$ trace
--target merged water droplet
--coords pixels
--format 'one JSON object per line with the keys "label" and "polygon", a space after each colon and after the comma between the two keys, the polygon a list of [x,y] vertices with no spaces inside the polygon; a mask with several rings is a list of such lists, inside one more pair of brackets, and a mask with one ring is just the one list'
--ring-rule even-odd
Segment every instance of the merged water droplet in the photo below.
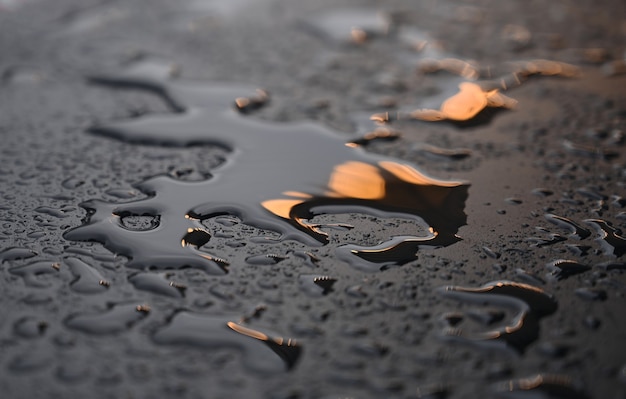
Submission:
{"label": "merged water droplet", "polygon": [[550,271],[549,277],[550,277],[556,280],[562,280],[574,275],[582,273],[591,269],[591,267],[572,260],[559,259],[549,262],[546,266]]}
{"label": "merged water droplet", "polygon": [[64,259],[64,263],[68,265],[72,273],[75,277],[75,279],[70,285],[74,291],[82,293],[93,294],[106,291],[110,284],[102,275],[98,270],[78,258],[71,258]]}
{"label": "merged water droplet", "polygon": [[444,332],[446,337],[460,339],[465,342],[477,343],[489,347],[501,347],[510,348],[523,353],[527,346],[539,337],[539,320],[544,317],[556,311],[557,305],[556,301],[542,290],[533,286],[507,281],[499,281],[493,283],[489,283],[480,288],[468,288],[451,286],[445,287],[440,291],[444,295],[461,301],[482,304],[498,305],[516,311],[513,319],[504,326],[491,329],[482,332],[470,333],[465,332],[462,326],[447,328]]}
{"label": "merged water droplet", "polygon": [[116,304],[106,311],[102,312],[72,315],[65,320],[65,324],[69,328],[95,335],[101,335],[118,333],[126,330],[147,316],[150,308],[145,305],[127,304]]}
{"label": "merged water droplet", "polygon": [[42,276],[54,274],[58,273],[60,266],[58,263],[49,261],[39,261],[20,266],[14,267],[8,270],[10,273],[22,277],[28,286],[43,288],[49,286],[51,283],[44,278],[39,278]]}
{"label": "merged water droplet", "polygon": [[547,214],[543,215],[547,220],[552,223],[563,229],[570,231],[570,237],[575,238],[581,240],[586,238],[590,236],[591,232],[587,229],[584,228],[573,221],[567,218],[552,214]]}
{"label": "merged water droplet", "polygon": [[129,280],[136,289],[152,292],[158,294],[176,298],[184,297],[186,286],[180,283],[170,280],[168,273],[143,273],[139,272],[129,277]]}
{"label": "merged water droplet", "polygon": [[617,230],[604,220],[596,219],[589,219],[584,221],[594,228],[599,235],[597,240],[603,247],[605,254],[620,257],[626,252],[626,238],[618,235]]}
{"label": "merged water droplet", "polygon": [[175,314],[169,324],[157,330],[153,337],[154,341],[159,344],[170,345],[181,345],[211,349],[230,348],[241,352],[244,357],[244,365],[252,370],[263,373],[275,373],[293,368],[301,354],[302,348],[295,340],[267,334],[234,321],[240,318],[236,316],[210,316],[183,311]]}
{"label": "merged water droplet", "polygon": [[33,257],[37,255],[37,253],[27,248],[17,247],[11,247],[0,251],[0,263],[5,263],[3,262],[21,259],[27,259]]}
{"label": "merged water droplet", "polygon": [[542,398],[547,397],[557,399],[588,399],[590,398],[569,376],[557,375],[540,374],[532,377],[508,381],[496,385],[495,390],[500,397],[507,398],[523,399]]}

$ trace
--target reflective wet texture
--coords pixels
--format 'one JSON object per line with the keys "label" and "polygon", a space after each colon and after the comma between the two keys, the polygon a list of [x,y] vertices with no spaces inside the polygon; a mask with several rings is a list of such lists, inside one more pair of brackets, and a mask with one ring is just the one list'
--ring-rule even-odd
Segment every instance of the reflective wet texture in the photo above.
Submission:
{"label": "reflective wet texture", "polygon": [[[441,291],[444,296],[472,303],[498,305],[510,308],[516,312],[508,325],[476,333],[467,333],[460,327],[448,327],[444,332],[445,336],[457,338],[465,341],[495,347],[508,347],[523,353],[528,345],[537,339],[539,335],[539,319],[555,312],[557,308],[557,304],[553,297],[547,294],[543,290],[529,285],[505,281],[486,284],[480,288],[467,288],[450,286],[445,288]],[[487,321],[493,320],[490,316]]]}
{"label": "reflective wet texture", "polygon": [[128,329],[148,315],[150,308],[144,305],[128,304],[119,304],[111,306],[103,312],[92,314],[78,314],[70,316],[65,320],[65,324],[70,328],[94,335],[102,335],[119,333]]}
{"label": "reflective wet texture", "polygon": [[213,316],[196,314],[189,312],[181,312],[176,314],[168,325],[161,328],[154,334],[153,338],[156,343],[170,345],[184,345],[210,349],[233,348],[242,352],[245,358],[244,364],[255,371],[265,373],[272,373],[292,368],[296,363],[303,348],[295,340],[269,335],[258,330],[246,326],[236,321],[236,316]]}
{"label": "reflective wet texture", "polygon": [[[624,91],[623,0],[527,3],[498,1],[252,0],[19,1],[0,2],[0,390],[2,398],[257,398],[261,399],[382,398],[623,398],[626,393],[626,364],[621,351],[624,335],[626,196],[626,98]],[[388,123],[377,124],[369,118],[384,113]]]}
{"label": "reflective wet texture", "polygon": [[505,382],[497,385],[495,390],[498,394],[498,397],[507,398],[531,399],[536,398],[571,399],[589,399],[590,397],[569,377],[561,375],[554,375],[546,374]]}
{"label": "reflective wet texture", "polygon": [[[134,186],[149,198],[126,203],[109,203],[94,199],[81,205],[89,211],[87,224],[66,233],[64,238],[77,241],[94,240],[103,243],[109,250],[132,258],[128,266],[142,269],[186,267],[200,268],[214,275],[227,271],[226,262],[215,258],[201,247],[210,241],[211,233],[201,224],[202,220],[226,214],[238,216],[245,224],[280,233],[283,240],[296,240],[308,245],[327,244],[328,236],[321,228],[306,221],[319,214],[360,212],[383,216],[399,215],[426,225],[427,235],[398,237],[388,245],[366,248],[347,247],[341,251],[356,255],[370,263],[401,264],[412,260],[420,246],[447,246],[457,241],[456,233],[465,222],[464,206],[468,185],[462,182],[437,180],[423,174],[409,164],[364,152],[354,140],[346,144],[336,133],[314,123],[276,123],[257,120],[241,114],[249,112],[250,104],[261,104],[267,100],[267,94],[240,85],[214,84],[170,79],[162,74],[154,76],[149,63],[140,62],[117,75],[94,76],[91,80],[103,84],[148,90],[160,95],[178,114],[145,116],[134,120],[91,128],[93,132],[131,142],[182,146],[202,144],[216,144],[230,150],[232,157],[215,171],[211,180],[196,182],[182,182],[167,176],[158,176]],[[141,228],[129,228],[128,218],[150,217],[158,222],[144,223]]]}

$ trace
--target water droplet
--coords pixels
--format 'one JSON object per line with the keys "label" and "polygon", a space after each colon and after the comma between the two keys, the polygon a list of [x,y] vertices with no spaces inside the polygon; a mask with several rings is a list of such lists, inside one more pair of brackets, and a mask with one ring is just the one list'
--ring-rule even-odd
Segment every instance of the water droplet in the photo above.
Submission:
{"label": "water droplet", "polygon": [[590,236],[591,232],[571,220],[570,219],[552,214],[544,214],[545,219],[557,226],[566,230],[570,231],[570,237],[581,240],[586,238]]}
{"label": "water droplet", "polygon": [[70,270],[75,277],[75,280],[70,283],[70,285],[74,291],[82,293],[91,294],[99,293],[105,291],[109,287],[110,283],[102,276],[98,270],[78,258],[73,258],[71,257],[64,260],[64,263],[69,266]]}
{"label": "water droplet", "polygon": [[506,398],[527,399],[545,397],[557,399],[589,399],[589,396],[579,387],[575,383],[570,377],[557,375],[536,375],[536,376],[515,380],[507,381],[496,385],[495,389],[501,397]]}
{"label": "water droplet", "polygon": [[44,369],[52,363],[52,357],[40,348],[37,351],[35,348],[31,348],[30,350],[14,357],[8,361],[8,369],[15,373],[32,373]]}
{"label": "water droplet", "polygon": [[500,253],[494,251],[488,247],[484,246],[483,245],[482,249],[485,254],[493,259],[499,259],[501,255]]}
{"label": "water droplet", "polygon": [[562,343],[554,342],[544,342],[540,344],[539,343],[538,348],[539,352],[545,356],[553,358],[561,358],[565,356],[571,350],[571,346]]}
{"label": "water droplet", "polygon": [[447,337],[494,347],[506,347],[511,348],[523,353],[527,346],[539,337],[539,319],[553,313],[557,307],[556,301],[541,289],[528,285],[506,281],[501,281],[487,284],[480,288],[467,288],[451,286],[445,287],[440,291],[444,295],[462,301],[498,305],[513,309],[516,313],[513,320],[506,326],[478,333],[467,333],[461,328],[449,328],[444,332]]}
{"label": "water droplet", "polygon": [[612,270],[626,270],[626,263],[622,262],[617,262],[610,261],[606,262],[603,262],[596,265],[598,268],[609,271]]}
{"label": "water droplet", "polygon": [[533,194],[541,197],[547,197],[553,195],[554,193],[553,191],[545,188],[536,188],[532,190],[532,192]]}
{"label": "water droplet", "polygon": [[591,267],[572,260],[559,259],[549,262],[546,266],[550,272],[549,277],[550,277],[558,281],[568,278],[568,277],[582,273],[591,269]]}
{"label": "water droplet", "polygon": [[463,148],[452,149],[437,147],[432,145],[424,144],[419,144],[416,148],[417,151],[431,158],[437,159],[452,160],[462,160],[467,158],[472,155],[472,150]]}
{"label": "water droplet", "polygon": [[567,240],[566,238],[556,233],[552,233],[547,236],[550,238],[532,237],[528,237],[524,239],[532,246],[541,248],[542,247],[553,245]]}
{"label": "water droplet", "polygon": [[608,222],[598,219],[586,219],[584,222],[595,228],[596,232],[600,235],[597,240],[603,247],[605,254],[620,257],[626,252],[626,239],[618,234],[616,229],[611,226]]}
{"label": "water droplet", "polygon": [[41,206],[34,209],[35,212],[37,212],[52,216],[58,218],[65,218],[69,216],[70,215],[67,215],[66,211],[45,206]]}
{"label": "water droplet", "polygon": [[169,279],[169,274],[165,273],[137,273],[129,277],[129,280],[135,288],[175,298],[183,297],[185,292],[186,287]]}
{"label": "water droplet", "polygon": [[258,372],[273,373],[293,368],[301,354],[302,348],[295,340],[269,335],[258,330],[250,328],[233,321],[239,319],[239,317],[201,315],[184,311],[175,314],[169,324],[157,330],[153,337],[154,341],[159,344],[170,345],[182,345],[199,347],[209,349],[231,348],[242,352],[244,359],[244,364],[251,369]]}
{"label": "water droplet", "polygon": [[103,312],[73,315],[66,319],[65,323],[67,327],[90,334],[97,335],[101,335],[118,333],[127,330],[139,321],[145,318],[149,312],[149,308],[143,305],[129,304],[118,304]]}
{"label": "water droplet", "polygon": [[42,336],[45,332],[48,327],[48,323],[44,321],[38,320],[32,317],[23,317],[16,321],[13,328],[15,333],[21,337],[28,338],[36,338]]}
{"label": "water droplet", "polygon": [[522,199],[511,197],[510,198],[506,198],[505,201],[506,202],[512,205],[519,205],[523,203]]}
{"label": "water droplet", "polygon": [[583,322],[584,325],[593,330],[599,328],[601,324],[601,320],[594,316],[590,315],[586,316]]}
{"label": "water droplet", "polygon": [[38,261],[9,269],[10,273],[17,275],[23,278],[27,286],[38,287],[40,288],[47,287],[51,284],[45,279],[39,277],[44,275],[56,274],[59,270],[59,265],[60,264],[48,261]]}
{"label": "water droplet", "polygon": [[67,362],[60,365],[57,369],[55,373],[58,379],[65,383],[72,384],[77,384],[81,382],[86,380],[89,375],[91,371],[90,368],[89,363],[85,361],[86,362]]}
{"label": "water droplet", "polygon": [[0,251],[0,263],[4,263],[6,261],[10,261],[22,259],[27,259],[36,256],[37,254],[36,252],[26,248],[16,247],[11,247]]}
{"label": "water droplet", "polygon": [[106,194],[114,197],[120,199],[130,199],[135,197],[140,194],[138,192],[134,190],[122,189],[110,189],[106,191]]}
{"label": "water droplet", "polygon": [[311,296],[321,296],[326,295],[331,292],[334,284],[337,280],[328,276],[320,275],[316,275],[307,274],[299,276],[300,288],[306,293]]}
{"label": "water droplet", "polygon": [[606,300],[607,296],[606,291],[598,288],[582,287],[584,288],[579,288],[575,290],[576,295],[586,300],[595,301],[602,301]]}
{"label": "water droplet", "polygon": [[257,265],[274,265],[287,258],[276,254],[263,254],[261,255],[257,255],[251,256],[246,258],[246,262],[250,264]]}
{"label": "water droplet", "polygon": [[70,177],[62,182],[62,186],[67,189],[75,189],[81,186],[85,183],[84,181],[75,177]]}
{"label": "water droplet", "polygon": [[385,36],[389,29],[390,21],[388,16],[374,10],[360,9],[351,9],[349,10],[334,10],[313,16],[304,23],[304,27],[313,33],[339,44],[351,43],[356,44],[361,44],[376,37]]}
{"label": "water droplet", "polygon": [[610,160],[619,156],[619,152],[609,148],[591,146],[572,142],[573,141],[565,140],[563,143],[563,145],[570,153],[587,157],[592,158],[606,160]]}

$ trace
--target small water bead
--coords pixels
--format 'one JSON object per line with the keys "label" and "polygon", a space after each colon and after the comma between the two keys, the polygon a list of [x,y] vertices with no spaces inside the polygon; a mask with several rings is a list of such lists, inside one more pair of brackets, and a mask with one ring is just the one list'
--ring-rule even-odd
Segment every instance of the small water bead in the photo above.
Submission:
{"label": "small water bead", "polygon": [[584,288],[579,288],[575,290],[575,294],[581,298],[586,300],[593,301],[602,301],[606,300],[607,296],[606,291],[598,288],[594,288],[582,287]]}
{"label": "small water bead", "polygon": [[554,193],[553,191],[545,188],[536,188],[532,190],[532,194],[533,194],[540,197],[547,197],[553,195]]}

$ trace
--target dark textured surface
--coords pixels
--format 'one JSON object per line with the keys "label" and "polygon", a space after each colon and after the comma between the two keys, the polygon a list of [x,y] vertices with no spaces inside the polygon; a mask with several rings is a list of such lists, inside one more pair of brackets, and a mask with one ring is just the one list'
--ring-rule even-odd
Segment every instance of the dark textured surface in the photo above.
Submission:
{"label": "dark textured surface", "polygon": [[[213,4],[198,1],[0,1],[0,298],[0,396],[4,398],[94,397],[99,398],[294,398],[539,397],[625,398],[626,392],[625,256],[624,252],[626,156],[626,75],[607,77],[605,63],[623,59],[626,46],[623,2],[414,2],[336,2],[242,1]],[[416,233],[412,221],[356,214],[315,216],[313,224],[351,224],[354,228],[328,227],[330,244],[314,248],[291,240],[268,244],[257,237],[270,235],[227,215],[201,222],[212,235],[202,248],[230,263],[228,275],[210,275],[195,269],[141,270],[125,267],[130,260],[107,251],[101,244],[64,240],[63,233],[82,224],[88,212],[78,205],[90,199],[124,202],[145,197],[134,185],[161,174],[185,181],[205,180],[230,155],[225,149],[203,144],[180,148],[122,142],[86,132],[90,127],[150,114],[172,112],[158,96],[137,90],[117,90],[88,83],[87,76],[118,71],[141,55],[180,65],[183,78],[259,86],[271,92],[271,102],[246,118],[320,123],[347,141],[367,132],[369,115],[385,111],[391,102],[403,111],[433,104],[456,90],[460,77],[442,72],[433,76],[416,73],[416,63],[424,58],[407,44],[408,30],[417,30],[442,43],[438,55],[472,60],[506,73],[508,62],[544,58],[580,65],[581,78],[534,77],[505,93],[518,101],[517,109],[486,114],[474,126],[407,121],[391,125],[403,138],[369,143],[366,150],[417,165],[426,175],[470,182],[465,208],[468,223],[457,231],[461,241],[444,248],[419,250],[416,260],[370,274],[342,262],[335,248],[346,244],[372,246],[396,236]],[[368,26],[371,39],[357,46],[331,28],[344,24]],[[519,340],[495,339],[488,335],[515,325],[521,316],[527,329]],[[125,222],[128,229],[144,230],[159,222],[142,215],[130,215]],[[379,9],[394,16],[391,33],[385,31],[371,11]],[[514,281],[488,291],[492,281]]]}

